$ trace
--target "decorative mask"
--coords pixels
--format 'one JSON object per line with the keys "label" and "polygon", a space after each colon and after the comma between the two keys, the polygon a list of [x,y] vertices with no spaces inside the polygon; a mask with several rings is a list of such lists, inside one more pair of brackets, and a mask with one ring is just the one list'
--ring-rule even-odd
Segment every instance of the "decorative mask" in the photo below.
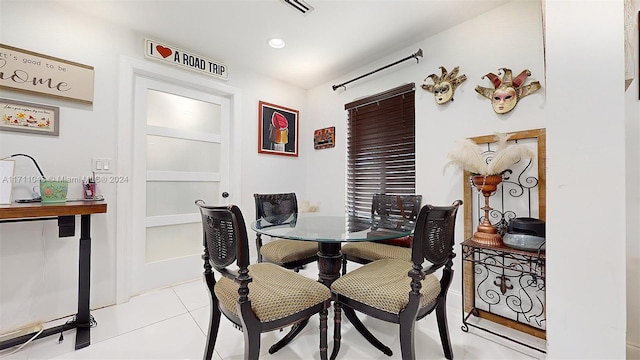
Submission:
{"label": "decorative mask", "polygon": [[449,101],[453,101],[453,95],[456,88],[467,79],[465,75],[457,76],[460,67],[455,67],[452,72],[448,74],[446,69],[442,66],[439,66],[442,74],[439,78],[436,74],[432,74],[425,78],[425,82],[430,77],[435,84],[430,85],[424,84],[420,87],[425,90],[433,93],[437,104],[443,104]]}
{"label": "decorative mask", "polygon": [[486,98],[491,100],[494,111],[499,114],[507,113],[512,110],[520,99],[539,90],[541,86],[539,82],[535,81],[525,86],[522,85],[531,73],[528,69],[523,70],[515,79],[512,79],[512,71],[507,68],[501,68],[500,70],[504,72],[502,79],[490,72],[481,78],[487,77],[492,82],[494,89],[476,86],[475,91]]}

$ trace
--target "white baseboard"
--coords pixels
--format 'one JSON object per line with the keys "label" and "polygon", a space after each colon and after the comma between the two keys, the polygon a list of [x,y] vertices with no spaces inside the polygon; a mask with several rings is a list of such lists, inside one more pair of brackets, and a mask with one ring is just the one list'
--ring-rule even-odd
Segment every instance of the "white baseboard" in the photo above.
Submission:
{"label": "white baseboard", "polygon": [[43,329],[43,324],[41,322],[28,324],[20,328],[0,335],[0,342],[16,338],[21,336],[38,332]]}
{"label": "white baseboard", "polygon": [[453,308],[454,308],[459,311],[461,311],[462,307],[462,295],[461,291],[450,289],[449,288],[447,299],[447,306]]}
{"label": "white baseboard", "polygon": [[[450,289],[448,295],[447,303],[448,307],[457,311],[461,311],[462,307],[462,292]],[[626,348],[626,360],[640,360],[640,344],[635,343],[628,341]]]}

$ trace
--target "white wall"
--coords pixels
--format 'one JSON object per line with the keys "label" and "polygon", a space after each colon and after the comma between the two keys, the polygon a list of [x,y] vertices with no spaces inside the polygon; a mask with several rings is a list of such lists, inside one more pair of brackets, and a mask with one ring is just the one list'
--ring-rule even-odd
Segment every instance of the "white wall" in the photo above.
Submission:
{"label": "white wall", "polygon": [[[549,347],[551,355],[568,355],[586,358],[623,358],[626,333],[625,252],[626,241],[625,210],[625,132],[623,18],[623,1],[595,1],[582,3],[577,7],[566,1],[546,1],[548,101],[547,112],[548,126],[548,190],[547,195],[548,217],[547,235],[559,240],[549,243],[547,250],[548,287]],[[599,79],[597,87],[592,86],[594,77]],[[604,310],[595,310],[604,304]]]}
{"label": "white wall", "polygon": [[[336,149],[314,151],[309,156],[307,178],[309,195],[332,201],[331,211],[344,210],[344,167],[347,115],[343,104],[413,81],[416,85],[416,193],[423,195],[423,203],[444,205],[463,198],[463,176],[452,168],[443,173],[447,153],[457,139],[494,133],[542,128],[546,127],[544,112],[545,88],[540,4],[535,1],[508,4],[453,28],[444,31],[396,54],[389,56],[332,83],[340,83],[414,53],[420,47],[425,56],[418,62],[411,60],[348,85],[346,91],[341,89],[334,92],[329,84],[310,90],[308,109],[317,128],[336,125]],[[533,75],[526,81],[541,81],[542,90],[520,100],[513,111],[505,115],[495,114],[490,101],[474,91],[476,85],[491,87],[488,80],[481,77],[490,72],[497,74],[500,67],[511,68],[515,75],[527,68]],[[450,71],[456,66],[460,66],[460,73],[468,77],[456,90],[453,101],[443,105],[436,104],[433,94],[420,88],[427,76],[433,73],[440,75],[439,65]],[[457,271],[451,291],[459,296],[461,292],[461,271]],[[458,218],[457,239],[461,242],[464,237],[462,210]],[[528,44],[515,51],[513,46],[496,46],[495,38],[502,44]],[[323,172],[328,172],[329,176],[312,176],[318,169],[317,164],[322,164]],[[460,255],[455,260],[455,269],[460,269]],[[329,196],[332,192],[339,193],[340,197]],[[497,23],[492,19],[505,19]],[[498,26],[485,26],[495,22]],[[334,164],[330,170],[327,164]]]}
{"label": "white wall", "polygon": [[[118,85],[119,63],[121,55],[144,61],[143,44],[145,35],[69,11],[59,4],[10,1],[0,1],[0,43],[92,66],[95,71],[94,105],[87,105],[31,94],[0,89],[0,97],[51,105],[60,107],[60,137],[0,132],[0,158],[15,153],[27,153],[35,158],[47,176],[87,176],[91,174],[91,157],[114,158],[113,169],[117,168],[118,120]],[[56,221],[0,224],[0,333],[37,321],[46,321],[75,313],[77,292],[78,230],[75,238],[58,239]],[[301,143],[299,158],[257,154],[257,131],[258,101],[262,100],[300,110],[300,124],[307,120],[305,91],[228,64],[230,69],[230,81],[224,83],[241,90],[241,147],[233,150],[241,152],[242,193],[240,205],[248,221],[254,216],[253,192],[296,191],[304,198],[305,151]],[[118,185],[100,184],[99,192],[105,195],[109,213],[92,217],[92,240],[91,309],[116,303],[116,217]],[[27,158],[17,158],[16,174],[38,176],[37,170]],[[14,198],[30,197],[31,184],[14,184]],[[224,61],[224,54],[216,53],[214,49],[192,49],[192,51]],[[80,185],[71,183],[68,198],[81,198]],[[173,44],[188,50],[190,44]],[[195,73],[180,69],[191,76]]]}
{"label": "white wall", "polygon": [[[321,203],[321,212],[335,212],[344,210],[345,103],[409,82],[416,82],[417,190],[430,203],[448,203],[462,197],[462,180],[459,173],[441,174],[446,155],[455,139],[504,131],[512,131],[545,127],[547,131],[547,221],[548,231],[547,306],[549,358],[624,358],[625,324],[629,321],[629,341],[640,345],[637,319],[625,320],[625,245],[629,251],[627,267],[633,272],[626,281],[630,285],[629,316],[637,314],[638,304],[638,170],[638,96],[623,95],[622,0],[580,2],[580,7],[560,0],[546,0],[547,48],[546,79],[542,47],[541,8],[537,1],[516,1],[375,62],[344,77],[306,92],[235,68],[232,63],[229,84],[242,90],[242,127],[242,208],[252,215],[252,192],[297,191],[301,198]],[[2,91],[0,96],[55,105],[61,108],[61,136],[56,138],[0,133],[0,156],[24,151],[36,157],[47,174],[77,176],[89,174],[91,157],[117,157],[117,90],[118,59],[121,54],[142,59],[142,35],[74,14],[46,3],[35,6],[26,2],[1,1],[0,6],[0,42],[96,67],[95,103],[89,106],[32,95]],[[36,225],[0,224],[0,331],[34,321],[69,315],[76,311],[68,299],[76,296],[77,243],[58,239],[55,222]],[[115,303],[115,197],[118,188],[114,185],[102,187],[109,204],[109,214],[94,219],[92,273],[91,307]],[[300,158],[257,155],[257,103],[259,99],[300,110]],[[522,100],[510,114],[494,114],[489,101],[474,92],[475,85],[489,86],[481,76],[500,67],[510,67],[515,73],[527,67],[544,88]],[[440,64],[450,70],[456,65],[469,79],[456,90],[455,101],[444,106],[436,105],[432,95],[418,88],[428,74],[437,73]],[[348,90],[333,91],[330,86],[372,70],[415,52],[419,46],[425,55],[418,65],[412,60],[347,86]],[[312,131],[326,126],[336,126],[336,148],[313,151]],[[224,54],[216,54],[215,49],[193,50],[224,61]],[[35,176],[35,171],[25,162],[17,170]],[[461,271],[457,271],[452,293],[459,292]],[[39,20],[25,27],[22,13]],[[462,220],[460,216],[457,239],[462,240]],[[627,139],[625,164],[625,122],[626,118]],[[186,48],[189,44],[174,44]]]}
{"label": "white wall", "polygon": [[[640,220],[640,170],[640,93],[639,89],[640,77],[637,64],[640,60],[640,56],[638,46],[639,42],[637,28],[634,27],[632,42],[635,46],[633,64],[635,71],[635,78],[625,93],[626,115],[626,171],[626,194],[627,202],[626,206],[627,236],[626,262],[627,276],[627,342],[628,346],[627,359],[640,359]],[[635,9],[640,11],[640,0],[635,0]]]}
{"label": "white wall", "polygon": [[[443,169],[447,152],[457,138],[489,134],[498,131],[504,132],[546,127],[542,113],[545,100],[540,7],[537,2],[527,1],[520,5],[510,4],[451,29],[447,30],[393,55],[378,60],[368,66],[327,84],[310,90],[308,109],[315,127],[336,126],[336,149],[318,150],[309,154],[309,165],[307,172],[309,195],[326,199],[328,193],[341,192],[331,199],[331,211],[344,210],[344,171],[346,124],[345,104],[359,98],[370,95],[413,81],[416,85],[416,132],[417,192],[422,194],[427,202],[445,204],[462,197],[462,176],[451,169],[443,177]],[[498,73],[500,67],[511,68],[515,75],[525,68],[533,72],[529,81],[537,80],[542,83],[543,89],[519,102],[515,111],[499,117],[493,110],[490,102],[473,91],[476,85],[491,87],[489,80],[480,78],[489,72]],[[456,66],[460,66],[460,74],[466,74],[467,79],[455,92],[454,101],[442,106],[436,104],[432,93],[422,90],[420,86],[428,75],[433,73],[440,75],[439,65],[450,71]],[[415,60],[410,60],[348,85],[346,89],[332,90],[331,85],[341,83],[405,57],[415,52],[420,47],[425,55],[417,65]],[[504,19],[495,26],[487,26],[487,17]],[[496,47],[496,41],[508,45]],[[326,193],[319,193],[317,189],[327,189]],[[330,174],[326,173],[331,163]]]}
{"label": "white wall", "polygon": [[[328,203],[331,212],[344,209],[344,168],[346,121],[345,103],[409,82],[416,82],[417,190],[429,204],[446,204],[463,197],[461,176],[452,172],[442,175],[447,153],[455,139],[501,132],[541,128],[547,128],[547,307],[548,358],[624,358],[626,331],[625,279],[625,243],[637,244],[637,200],[625,200],[624,187],[632,179],[635,195],[638,190],[637,177],[625,176],[625,170],[638,174],[637,145],[629,144],[635,162],[625,165],[625,117],[635,131],[631,140],[637,138],[637,108],[627,115],[623,84],[623,1],[602,1],[582,2],[576,7],[575,2],[546,0],[546,70],[543,56],[541,20],[542,6],[536,1],[519,1],[508,4],[416,44],[403,51],[375,62],[331,83],[310,90],[308,108],[316,128],[336,125],[337,148],[310,153],[307,173],[308,193]],[[513,111],[505,115],[494,114],[490,102],[473,91],[475,85],[490,86],[480,77],[488,72],[497,72],[498,67],[509,67],[516,73],[527,67],[533,73],[529,81],[538,80],[542,85],[542,90],[521,100]],[[436,105],[432,95],[418,88],[430,73],[438,73],[440,64],[450,70],[456,65],[468,78],[455,93],[455,101],[444,106]],[[418,65],[409,61],[349,85],[346,90],[332,91],[330,87],[414,53],[420,46],[426,55]],[[630,204],[636,216],[630,225],[634,233],[627,234],[625,223],[625,204]],[[461,280],[459,270],[454,280],[451,299],[460,298]],[[459,242],[463,239],[461,216],[457,228]],[[630,342],[637,341],[637,334],[629,332]],[[628,281],[638,283],[637,271]],[[637,314],[637,300],[634,309],[629,315]],[[460,269],[459,257],[455,266]]]}

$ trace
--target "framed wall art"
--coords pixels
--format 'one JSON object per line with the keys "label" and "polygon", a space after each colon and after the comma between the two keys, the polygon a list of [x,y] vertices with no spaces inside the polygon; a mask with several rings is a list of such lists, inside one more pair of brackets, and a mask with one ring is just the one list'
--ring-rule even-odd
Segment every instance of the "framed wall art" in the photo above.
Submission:
{"label": "framed wall art", "polygon": [[51,106],[11,100],[0,98],[0,130],[5,131],[13,131],[45,135],[59,136],[59,108]]}
{"label": "framed wall art", "polygon": [[258,152],[271,154],[298,157],[298,123],[299,111],[281,106],[261,101],[259,102],[258,125]]}
{"label": "framed wall art", "polygon": [[320,129],[314,131],[314,149],[320,149],[331,148],[335,147],[335,127],[330,127],[326,128]]}
{"label": "framed wall art", "polygon": [[[40,94],[92,104],[94,92],[94,68],[90,66],[18,48],[0,43],[0,51],[3,55],[1,64],[5,77],[0,85],[1,88]],[[18,77],[9,76],[9,74],[22,74]]]}

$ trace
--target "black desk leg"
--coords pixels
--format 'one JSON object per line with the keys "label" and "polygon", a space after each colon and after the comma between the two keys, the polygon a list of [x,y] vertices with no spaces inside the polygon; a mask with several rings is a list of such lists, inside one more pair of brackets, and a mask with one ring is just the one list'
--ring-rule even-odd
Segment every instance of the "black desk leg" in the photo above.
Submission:
{"label": "black desk leg", "polygon": [[76,317],[76,322],[77,328],[75,349],[77,350],[86,347],[90,345],[90,328],[91,324],[89,307],[90,293],[91,239],[90,235],[91,229],[90,214],[86,215],[81,215],[81,234],[79,244],[79,274],[78,297],[78,311]]}

